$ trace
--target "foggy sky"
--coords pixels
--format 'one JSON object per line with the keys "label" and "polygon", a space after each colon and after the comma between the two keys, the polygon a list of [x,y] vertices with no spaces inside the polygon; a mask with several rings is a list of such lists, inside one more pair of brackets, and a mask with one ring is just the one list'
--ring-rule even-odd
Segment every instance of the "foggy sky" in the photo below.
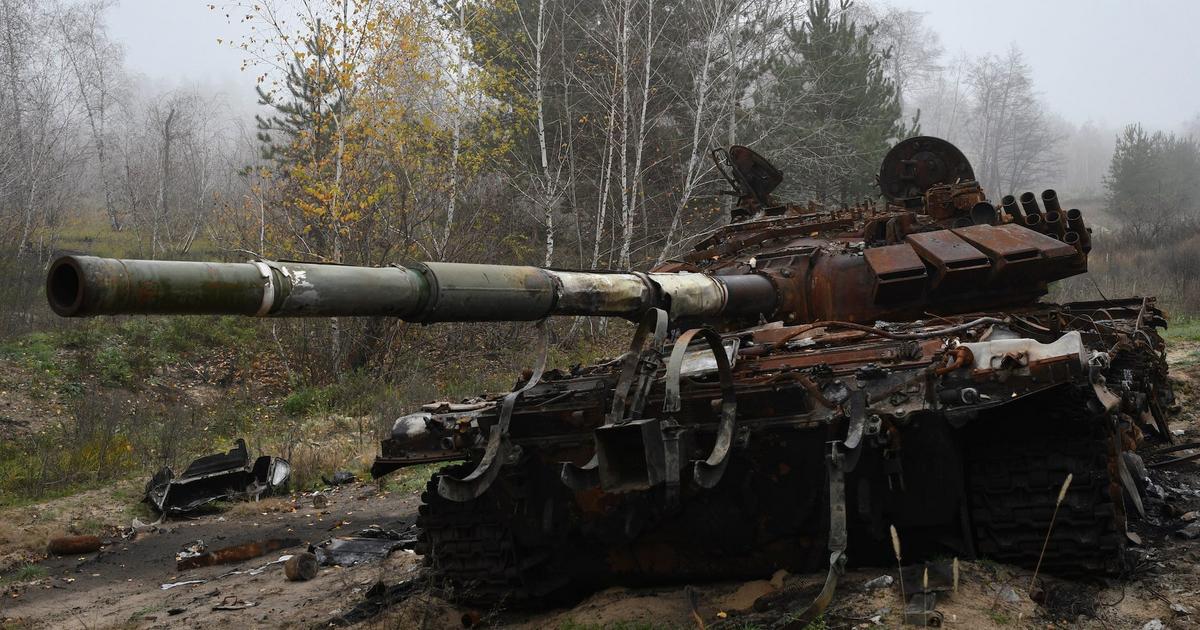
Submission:
{"label": "foggy sky", "polygon": [[[1195,39],[1200,20],[1200,0],[972,0],[889,0],[891,5],[925,12],[925,22],[939,34],[949,58],[962,51],[975,55],[985,52],[1003,53],[1015,41],[1034,72],[1035,84],[1057,114],[1078,124],[1090,119],[1113,127],[1137,121],[1152,128],[1175,129],[1200,112],[1200,48]],[[240,32],[237,25],[227,24],[222,11],[209,11],[208,3],[223,4],[218,0],[123,0],[110,12],[111,35],[125,46],[128,68],[168,87],[197,82],[225,91],[238,106],[254,103],[252,73],[239,71],[240,54],[216,43],[216,38],[236,39]]]}
{"label": "foggy sky", "polygon": [[[256,102],[252,71],[239,71],[243,55],[228,45],[242,33],[234,18],[232,25],[227,22],[223,11],[209,11],[209,4],[221,6],[223,0],[119,0],[118,4],[109,10],[110,36],[124,47],[127,68],[166,89],[197,84],[224,92],[235,106],[250,107]],[[225,40],[224,46],[217,43],[218,37]]]}
{"label": "foggy sky", "polygon": [[892,0],[889,4],[925,12],[925,23],[939,34],[948,57],[964,50],[973,56],[985,52],[1003,53],[1015,41],[1032,69],[1037,89],[1045,96],[1055,112],[1078,124],[1089,119],[1116,127],[1137,121],[1157,129],[1174,129],[1200,112],[1200,49],[1196,41],[1200,18],[1200,0]]}

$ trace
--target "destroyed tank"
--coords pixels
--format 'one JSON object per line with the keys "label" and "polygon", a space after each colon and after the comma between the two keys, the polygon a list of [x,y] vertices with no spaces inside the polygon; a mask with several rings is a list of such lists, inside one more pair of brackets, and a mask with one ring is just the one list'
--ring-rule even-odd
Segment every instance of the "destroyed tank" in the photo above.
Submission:
{"label": "destroyed tank", "polygon": [[397,420],[372,469],[376,477],[406,466],[444,462],[421,495],[419,552],[461,601],[526,604],[601,584],[767,577],[777,570],[829,572],[816,606],[826,603],[849,556],[859,563],[892,562],[892,527],[903,544],[905,561],[936,556],[984,557],[1031,567],[1036,564],[1065,479],[1071,477],[1041,563],[1042,571],[1073,573],[1121,570],[1129,521],[1142,513],[1136,450],[1144,439],[1171,441],[1165,411],[1172,403],[1160,330],[1167,322],[1152,296],[1060,304],[1042,302],[1051,282],[1086,272],[1092,236],[1079,209],[1063,209],[1053,189],[989,202],[962,153],[944,140],[917,136],[890,150],[878,176],[883,199],[842,208],[782,203],[772,196],[784,175],[752,150],[736,146],[712,155],[736,199],[729,224],[699,236],[693,252],[643,273],[429,262],[381,269],[261,260],[245,264],[119,260],[67,255],[52,262],[46,287],[50,306],[60,315],[208,313],[262,316],[392,316],[415,322],[541,320],[554,315],[617,317],[638,322],[626,353],[609,361],[557,369],[545,367],[546,326],[540,324],[541,362],[521,373],[513,390],[460,401],[433,402]]}

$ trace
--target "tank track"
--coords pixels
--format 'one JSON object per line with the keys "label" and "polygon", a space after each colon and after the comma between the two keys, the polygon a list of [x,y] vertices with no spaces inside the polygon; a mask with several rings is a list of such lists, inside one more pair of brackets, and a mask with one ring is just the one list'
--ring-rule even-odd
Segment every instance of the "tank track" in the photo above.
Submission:
{"label": "tank track", "polygon": [[981,422],[995,424],[975,434],[970,449],[969,492],[973,527],[979,553],[988,558],[1029,568],[1036,566],[1060,489],[1069,473],[1073,481],[1059,510],[1041,566],[1044,571],[1067,575],[1101,572],[1114,573],[1121,571],[1126,532],[1125,514],[1119,487],[1110,477],[1110,453],[1113,447],[1102,419],[1087,416],[1085,402],[1076,396],[1042,397],[1041,404],[999,417],[980,418]]}
{"label": "tank track", "polygon": [[550,566],[557,550],[547,540],[544,544],[518,539],[513,526],[514,512],[527,497],[523,496],[524,482],[522,473],[507,471],[503,480],[478,499],[459,503],[442,498],[437,490],[439,476],[444,473],[460,476],[470,471],[464,466],[450,466],[432,475],[423,492],[416,522],[420,532],[415,549],[455,601],[469,604],[519,607],[541,601],[567,582],[567,577]]}

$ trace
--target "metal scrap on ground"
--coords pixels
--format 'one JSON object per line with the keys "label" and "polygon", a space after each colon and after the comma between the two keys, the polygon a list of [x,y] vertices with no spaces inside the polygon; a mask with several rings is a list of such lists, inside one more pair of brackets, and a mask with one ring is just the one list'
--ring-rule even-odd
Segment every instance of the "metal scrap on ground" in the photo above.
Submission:
{"label": "metal scrap on ground", "polygon": [[412,528],[402,534],[392,530],[385,530],[377,526],[371,526],[351,536],[337,537],[326,540],[310,547],[310,551],[314,554],[319,564],[323,566],[337,565],[347,567],[362,563],[380,560],[398,549],[412,549],[416,542],[417,534]]}
{"label": "metal scrap on ground", "polygon": [[214,551],[178,558],[176,565],[177,570],[182,571],[202,567],[233,563],[256,558],[271,552],[292,547],[296,547],[302,544],[299,539],[271,539],[262,541],[258,541],[222,548]]}
{"label": "metal scrap on ground", "polygon": [[208,455],[194,460],[178,478],[169,467],[165,467],[153,476],[146,485],[144,501],[160,512],[167,514],[179,514],[188,512],[218,500],[255,500],[272,494],[286,491],[291,474],[291,465],[282,458],[263,455],[251,462],[244,440],[239,438],[234,448],[227,452]]}
{"label": "metal scrap on ground", "polygon": [[50,539],[47,546],[48,553],[54,555],[74,555],[94,552],[100,550],[105,543],[99,537],[90,535],[79,535],[75,536],[63,536]]}

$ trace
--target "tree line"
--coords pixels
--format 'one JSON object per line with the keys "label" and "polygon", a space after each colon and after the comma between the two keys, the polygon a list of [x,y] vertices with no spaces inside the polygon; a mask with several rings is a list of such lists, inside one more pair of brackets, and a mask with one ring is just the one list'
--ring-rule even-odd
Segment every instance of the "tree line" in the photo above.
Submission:
{"label": "tree line", "polygon": [[[198,89],[158,90],[132,75],[105,25],[108,0],[71,3],[0,0],[0,115],[8,150],[0,161],[0,233],[6,266],[36,271],[73,223],[127,235],[133,255],[149,257],[295,258],[370,265],[419,260],[519,263],[581,268],[640,268],[681,254],[697,236],[727,221],[728,202],[709,156],[713,148],[744,143],[766,155],[785,172],[784,196],[834,206],[876,197],[875,177],[882,156],[894,142],[917,133],[942,136],[963,147],[991,196],[1047,187],[1098,197],[1107,184],[1109,205],[1149,204],[1137,189],[1118,184],[1155,150],[1184,177],[1179,139],[1117,135],[1095,125],[1072,126],[1050,109],[1018,47],[1001,54],[949,57],[919,12],[845,0],[262,0],[214,4],[241,36],[213,35],[244,53],[244,69],[258,78],[259,117],[240,121],[221,97]],[[338,361],[374,355],[400,333],[382,323],[341,323],[330,332]]]}

